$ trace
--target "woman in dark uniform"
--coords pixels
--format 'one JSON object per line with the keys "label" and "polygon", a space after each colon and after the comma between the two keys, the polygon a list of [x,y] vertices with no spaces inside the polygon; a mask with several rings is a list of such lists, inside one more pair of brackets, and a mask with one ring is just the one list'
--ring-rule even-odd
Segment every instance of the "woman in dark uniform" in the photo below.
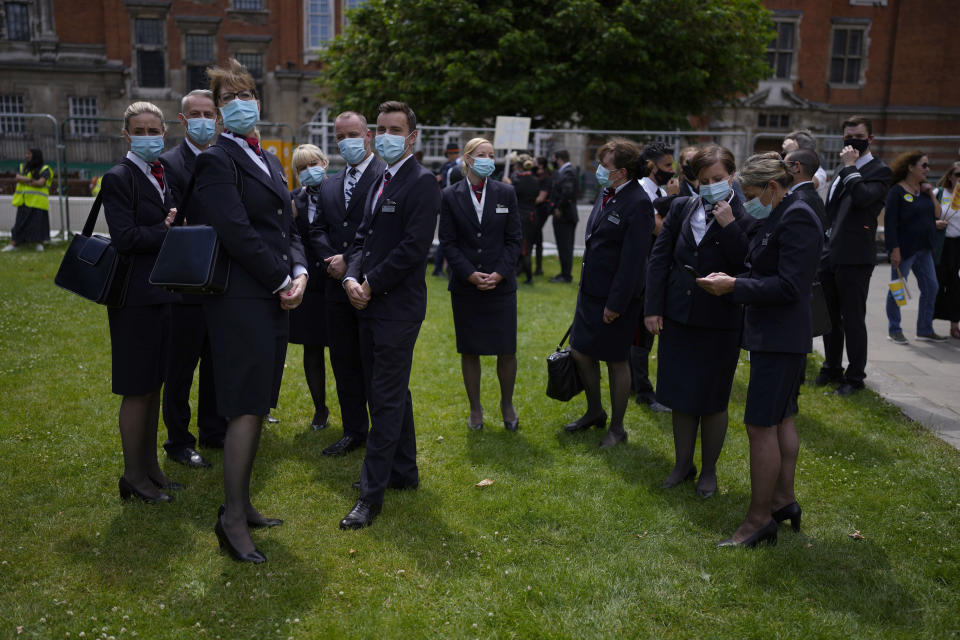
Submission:
{"label": "woman in dark uniform", "polygon": [[518,163],[519,170],[512,179],[513,186],[516,192],[521,222],[523,241],[520,261],[522,269],[526,277],[524,284],[533,284],[533,276],[531,260],[532,245],[537,241],[540,229],[537,225],[536,210],[536,202],[540,189],[540,181],[531,173],[535,163],[529,155],[523,154],[518,157]]}
{"label": "woman in dark uniform", "polygon": [[697,475],[693,462],[698,426],[701,430],[701,473],[696,492],[703,498],[711,497],[717,489],[716,464],[723,445],[728,423],[727,407],[740,352],[742,307],[726,298],[711,296],[697,286],[689,267],[699,274],[743,272],[749,239],[755,230],[756,221],[744,212],[742,202],[731,189],[736,169],[733,154],[726,148],[711,144],[697,151],[688,163],[699,185],[699,197],[680,196],[673,200],[661,231],[654,244],[647,269],[644,320],[647,330],[660,337],[658,345],[657,401],[671,408],[676,459],[674,468],[661,486],[671,488]]}
{"label": "woman in dark uniform", "polygon": [[596,201],[587,223],[580,286],[570,340],[572,354],[586,393],[587,407],[583,417],[563,427],[568,433],[596,426],[603,428],[608,420],[600,398],[600,360],[606,361],[610,380],[611,408],[610,427],[600,446],[605,449],[627,440],[623,420],[630,391],[629,351],[641,314],[645,267],[652,237],[654,221],[653,205],[636,179],[636,168],[641,152],[636,144],[624,139],[612,139],[600,147],[597,154],[599,164],[596,174],[598,182],[604,189]]}
{"label": "woman in dark uniform", "polygon": [[[304,243],[304,249],[308,267],[308,284],[302,303],[290,313],[290,342],[303,345],[303,364],[305,377],[315,410],[311,424],[312,430],[322,430],[328,426],[329,412],[325,399],[325,364],[324,349],[327,340],[324,298],[326,271],[325,265],[314,252],[310,243]],[[295,221],[300,238],[309,237],[309,227],[316,214],[321,184],[324,179],[329,161],[319,148],[311,144],[297,146],[292,155],[293,165],[298,174],[301,186],[291,192]]]}
{"label": "woman in dark uniform", "polygon": [[535,248],[535,266],[533,275],[543,275],[542,263],[543,255],[543,227],[552,214],[549,198],[553,183],[552,176],[547,158],[540,155],[536,160],[537,167],[536,176],[539,182],[539,192],[536,199],[536,214],[534,236],[531,241]]}
{"label": "woman in dark uniform", "polygon": [[168,481],[157,461],[157,433],[162,385],[167,364],[170,314],[170,303],[177,299],[175,295],[148,283],[148,277],[176,210],[169,208],[170,192],[163,178],[163,170],[158,158],[163,149],[166,131],[161,110],[149,102],[135,102],[125,110],[123,136],[132,145],[124,160],[109,170],[103,178],[101,190],[105,217],[114,247],[132,261],[124,306],[108,308],[112,358],[112,391],[123,397],[118,415],[125,470],[119,481],[119,492],[122,499],[134,497],[149,503],[172,501],[172,497],[162,490],[181,489],[181,485]]}
{"label": "woman in dark uniform", "polygon": [[513,405],[513,393],[517,369],[516,350],[517,312],[515,267],[521,247],[521,232],[516,193],[511,186],[488,179],[494,168],[494,149],[490,142],[482,138],[473,138],[464,146],[463,169],[466,179],[443,189],[438,234],[441,248],[450,268],[450,290],[458,351],[461,355],[462,374],[470,406],[469,429],[482,429],[483,411],[480,399],[481,355],[496,355],[501,395],[501,413],[506,429],[516,431],[520,423]]}
{"label": "woman in dark uniform", "polygon": [[738,174],[745,198],[744,208],[748,214],[762,221],[748,248],[747,272],[736,277],[721,273],[712,273],[696,282],[711,294],[728,297],[732,302],[746,305],[743,344],[751,353],[750,375],[744,419],[750,445],[751,502],[746,518],[733,535],[717,545],[752,547],[763,542],[777,542],[777,523],[789,519],[794,530],[799,530],[801,510],[795,498],[794,482],[799,444],[793,416],[798,413],[798,397],[806,354],[812,349],[811,295],[823,241],[823,233],[819,217],[806,203],[792,196],[786,197],[792,180],[787,168],[776,152],[751,156]]}
{"label": "woman in dark uniform", "polygon": [[223,294],[204,299],[204,314],[209,331],[219,414],[229,419],[224,446],[225,501],[214,527],[221,546],[237,561],[264,562],[265,557],[252,542],[248,528],[274,526],[282,521],[263,517],[250,503],[249,484],[264,417],[278,400],[288,339],[288,311],[299,305],[307,280],[306,258],[293,219],[292,207],[283,169],[277,157],[261,149],[255,125],[260,116],[254,78],[233,58],[225,68],[212,67],[206,71],[224,129],[214,144],[197,157],[194,197],[200,200],[201,221],[212,224],[230,261],[229,285]]}
{"label": "woman in dark uniform", "polygon": [[53,180],[53,170],[44,163],[42,151],[38,148],[31,148],[26,153],[25,162],[21,164],[15,177],[16,187],[12,204],[17,207],[15,222],[11,230],[11,242],[1,251],[9,251],[22,244],[35,244],[37,251],[44,251],[43,243],[50,241],[49,208],[49,190]]}

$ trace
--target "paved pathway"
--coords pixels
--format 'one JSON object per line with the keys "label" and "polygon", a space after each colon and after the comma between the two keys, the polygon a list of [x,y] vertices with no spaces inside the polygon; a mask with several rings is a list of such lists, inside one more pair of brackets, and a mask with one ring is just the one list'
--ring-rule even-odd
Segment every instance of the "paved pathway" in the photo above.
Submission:
{"label": "paved pathway", "polygon": [[[867,306],[868,351],[867,386],[901,409],[905,415],[921,423],[948,443],[960,450],[960,340],[951,338],[946,344],[916,341],[916,323],[919,294],[915,279],[910,277],[908,287],[913,297],[902,310],[901,328],[909,341],[909,345],[898,345],[887,339],[888,330],[884,304],[890,273],[889,264],[881,264],[876,267],[871,280]],[[941,335],[949,335],[949,325],[946,321],[934,320],[934,330]],[[816,339],[813,346],[823,354],[822,339]]]}

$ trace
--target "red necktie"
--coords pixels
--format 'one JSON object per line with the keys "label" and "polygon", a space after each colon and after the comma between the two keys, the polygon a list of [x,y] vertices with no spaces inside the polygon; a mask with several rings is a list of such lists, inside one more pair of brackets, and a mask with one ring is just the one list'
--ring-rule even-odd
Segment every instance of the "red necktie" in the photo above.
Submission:
{"label": "red necktie", "polygon": [[482,197],[483,189],[485,184],[485,180],[478,185],[471,185],[474,194],[478,202],[482,202]]}
{"label": "red necktie", "polygon": [[163,166],[160,161],[156,161],[150,164],[150,169],[151,175],[155,178],[159,185],[162,191],[164,188],[163,170]]}
{"label": "red necktie", "polygon": [[392,175],[388,172],[385,172],[380,189],[377,195],[377,201],[379,200],[384,190],[391,179]]}
{"label": "red necktie", "polygon": [[605,207],[609,200],[615,195],[616,191],[615,187],[607,187],[604,192],[602,200],[602,207]]}
{"label": "red necktie", "polygon": [[260,148],[259,141],[256,137],[250,136],[252,137],[244,137],[244,139],[251,148],[259,156],[263,156]]}

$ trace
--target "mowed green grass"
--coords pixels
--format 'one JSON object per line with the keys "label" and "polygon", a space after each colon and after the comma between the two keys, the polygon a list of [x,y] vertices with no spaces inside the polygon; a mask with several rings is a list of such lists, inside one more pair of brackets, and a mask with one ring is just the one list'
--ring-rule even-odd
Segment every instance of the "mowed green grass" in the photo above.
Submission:
{"label": "mowed green grass", "polygon": [[[265,514],[285,518],[284,526],[253,534],[269,563],[258,567],[237,564],[220,552],[212,528],[222,493],[220,452],[206,451],[215,468],[191,471],[162,458],[165,472],[188,487],[171,505],[123,504],[116,495],[122,460],[116,422],[119,398],[110,394],[110,352],[105,309],[53,286],[62,247],[41,254],[22,250],[0,258],[0,638],[525,638],[659,637],[674,638],[935,638],[960,636],[960,454],[868,391],[843,400],[804,386],[798,423],[802,443],[796,489],[805,514],[801,534],[781,527],[779,546],[751,551],[714,549],[714,542],[735,530],[749,501],[747,446],[742,417],[749,363],[741,362],[731,401],[729,435],[719,466],[720,493],[702,501],[689,483],[669,492],[658,488],[674,459],[670,417],[631,404],[626,419],[630,443],[607,452],[596,449],[602,433],[563,434],[560,427],[583,412],[583,396],[565,404],[545,398],[545,359],[573,316],[576,286],[547,284],[545,277],[519,293],[518,434],[506,433],[500,421],[494,359],[484,359],[485,429],[470,433],[445,281],[428,276],[429,310],[418,341],[411,384],[417,428],[420,490],[388,493],[383,512],[370,529],[342,533],[336,523],[353,506],[362,453],[330,460],[319,453],[341,434],[332,374],[327,379],[332,428],[318,433],[307,431],[312,409],[301,368],[301,348],[290,348],[276,425],[266,427],[254,472],[253,501]],[[556,259],[546,260],[548,276],[557,272]],[[482,490],[474,485],[487,477],[494,483]]]}

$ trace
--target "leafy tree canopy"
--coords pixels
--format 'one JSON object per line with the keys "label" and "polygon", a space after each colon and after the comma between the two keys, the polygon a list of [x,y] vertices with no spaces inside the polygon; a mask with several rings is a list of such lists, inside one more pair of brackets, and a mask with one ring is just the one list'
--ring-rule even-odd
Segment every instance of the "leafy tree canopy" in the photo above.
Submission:
{"label": "leafy tree canopy", "polygon": [[682,125],[687,114],[702,114],[712,106],[753,90],[759,80],[770,76],[764,50],[774,35],[770,15],[759,0],[432,0],[369,0],[352,12],[345,33],[320,54],[324,69],[319,80],[327,99],[341,108],[373,114],[379,102],[389,99],[407,100],[424,123],[491,124],[496,115],[532,116],[535,127],[573,124],[598,129],[631,129]]}

